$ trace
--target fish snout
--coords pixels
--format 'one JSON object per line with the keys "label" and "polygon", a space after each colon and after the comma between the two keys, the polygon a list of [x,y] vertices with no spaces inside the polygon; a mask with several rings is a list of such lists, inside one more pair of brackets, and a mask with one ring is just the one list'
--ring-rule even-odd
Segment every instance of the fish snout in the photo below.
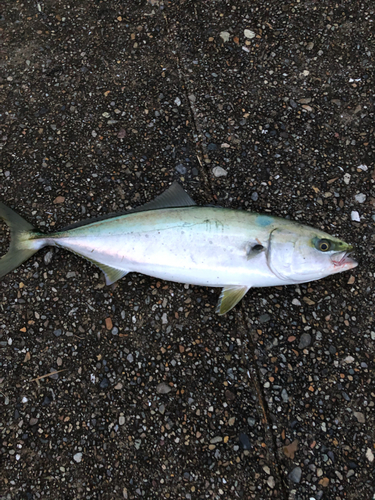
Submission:
{"label": "fish snout", "polygon": [[343,252],[339,252],[334,254],[331,258],[332,263],[336,271],[347,270],[354,268],[358,266],[358,262],[355,260],[350,256],[351,252],[351,251],[347,252],[347,251]]}

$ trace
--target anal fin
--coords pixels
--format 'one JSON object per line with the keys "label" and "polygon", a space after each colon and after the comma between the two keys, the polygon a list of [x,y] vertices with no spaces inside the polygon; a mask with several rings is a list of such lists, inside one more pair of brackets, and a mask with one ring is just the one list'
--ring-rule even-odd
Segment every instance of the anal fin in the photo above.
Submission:
{"label": "anal fin", "polygon": [[216,309],[216,314],[223,315],[232,309],[243,297],[249,289],[250,287],[245,286],[233,285],[226,285],[222,290]]}
{"label": "anal fin", "polygon": [[103,273],[105,277],[106,285],[110,285],[114,283],[126,275],[129,271],[118,269],[107,265],[96,261],[92,259],[85,257],[86,259],[96,266],[100,268]]}

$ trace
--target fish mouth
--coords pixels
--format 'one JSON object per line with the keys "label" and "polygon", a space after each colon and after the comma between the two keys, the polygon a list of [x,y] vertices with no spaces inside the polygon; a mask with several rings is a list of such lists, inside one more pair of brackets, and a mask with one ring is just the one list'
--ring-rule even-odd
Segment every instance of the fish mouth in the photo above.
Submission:
{"label": "fish mouth", "polygon": [[337,271],[343,269],[351,269],[357,267],[358,263],[357,261],[350,257],[351,253],[351,249],[350,251],[339,252],[334,254],[331,258],[331,261],[334,267]]}

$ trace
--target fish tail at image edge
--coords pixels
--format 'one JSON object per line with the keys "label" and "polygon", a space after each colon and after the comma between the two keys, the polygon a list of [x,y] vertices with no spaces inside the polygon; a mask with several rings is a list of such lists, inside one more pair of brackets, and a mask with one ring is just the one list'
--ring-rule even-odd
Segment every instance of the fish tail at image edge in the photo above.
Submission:
{"label": "fish tail at image edge", "polygon": [[37,232],[33,226],[11,209],[2,203],[0,201],[0,219],[3,219],[9,227],[11,236],[10,246],[8,252],[0,260],[0,278],[4,276],[18,267],[39,250],[31,247],[28,243],[33,234]]}

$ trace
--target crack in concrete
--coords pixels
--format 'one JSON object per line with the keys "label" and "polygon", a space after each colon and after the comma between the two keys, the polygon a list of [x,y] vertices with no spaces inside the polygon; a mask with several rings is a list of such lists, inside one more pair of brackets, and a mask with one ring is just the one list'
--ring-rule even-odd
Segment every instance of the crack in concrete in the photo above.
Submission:
{"label": "crack in concrete", "polygon": [[[195,142],[196,154],[199,166],[199,171],[202,177],[206,197],[211,203],[214,199],[214,194],[213,189],[203,162],[204,158],[209,158],[206,139],[201,128],[197,111],[189,95],[194,95],[189,82],[185,76],[182,68],[181,57],[176,46],[176,50],[171,51],[172,55],[176,62],[176,66],[183,93],[186,101],[191,124],[192,124],[193,137]],[[176,42],[176,38],[173,34],[170,28],[167,16],[164,14],[168,35]],[[196,9],[195,11],[196,17],[197,15]]]}
{"label": "crack in concrete", "polygon": [[[270,413],[266,399],[262,388],[261,379],[257,363],[257,357],[255,353],[256,346],[251,335],[252,328],[245,324],[244,305],[241,303],[237,317],[237,323],[241,338],[241,343],[243,348],[242,355],[242,360],[247,369],[248,380],[252,383],[257,395],[257,410],[264,427],[265,442],[270,464],[272,464],[278,480],[281,494],[280,500],[287,500],[289,498],[286,485],[283,477],[282,468],[278,458],[278,450],[275,436],[271,429],[272,424],[270,417]],[[245,345],[251,354],[251,363],[248,358],[245,354]]]}

